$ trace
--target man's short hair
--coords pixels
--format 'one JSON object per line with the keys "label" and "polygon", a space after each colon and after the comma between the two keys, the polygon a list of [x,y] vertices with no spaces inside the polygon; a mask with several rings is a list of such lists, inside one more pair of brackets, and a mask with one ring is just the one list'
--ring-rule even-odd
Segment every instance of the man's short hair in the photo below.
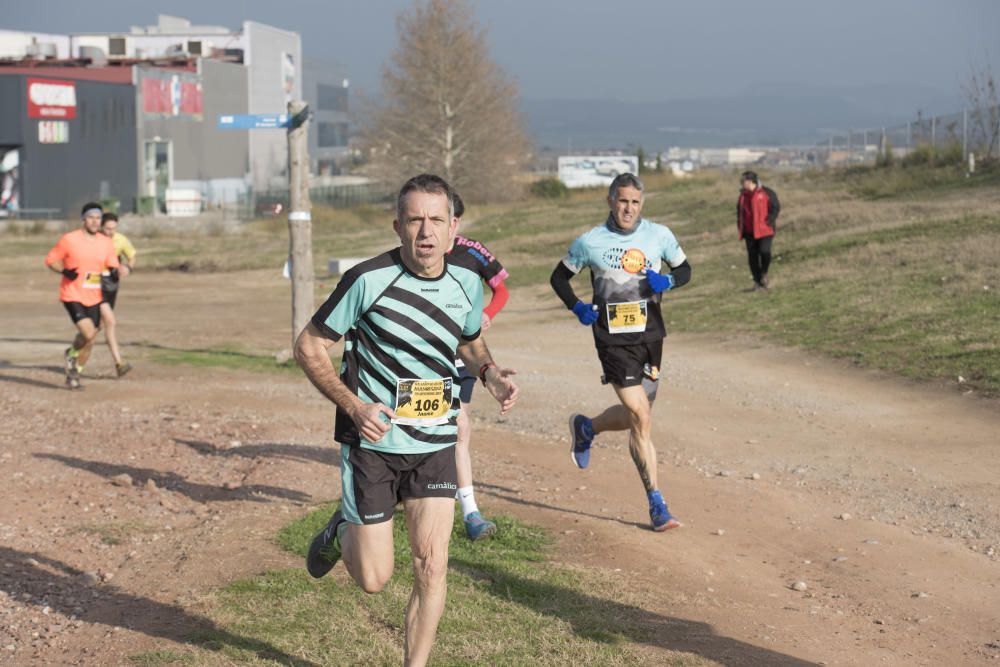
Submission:
{"label": "man's short hair", "polygon": [[103,212],[103,207],[99,203],[93,202],[87,202],[81,209],[81,219],[89,210],[96,209]]}
{"label": "man's short hair", "polygon": [[759,184],[759,179],[757,174],[753,171],[744,171],[741,176],[741,182],[744,181],[749,180],[755,183],[755,184]]}
{"label": "man's short hair", "polygon": [[464,214],[465,209],[463,200],[462,200],[457,192],[453,192],[452,197],[454,209],[454,217],[461,218]]}
{"label": "man's short hair", "polygon": [[101,222],[102,226],[109,221],[120,221],[116,213],[110,212],[103,213]]}
{"label": "man's short hair", "polygon": [[403,222],[403,200],[410,192],[421,192],[433,194],[444,194],[447,198],[450,218],[456,217],[455,194],[450,185],[442,178],[436,175],[424,173],[411,178],[402,186],[397,197],[396,216],[398,221]]}
{"label": "man's short hair", "polygon": [[614,178],[609,187],[608,196],[612,199],[617,199],[618,189],[624,187],[630,187],[635,188],[642,192],[644,187],[640,179],[632,173],[627,172],[618,175]]}

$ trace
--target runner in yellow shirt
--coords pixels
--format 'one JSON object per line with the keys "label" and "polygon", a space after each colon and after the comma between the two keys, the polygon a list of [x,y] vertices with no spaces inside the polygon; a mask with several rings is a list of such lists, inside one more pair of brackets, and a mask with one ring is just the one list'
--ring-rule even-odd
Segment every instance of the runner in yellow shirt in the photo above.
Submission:
{"label": "runner in yellow shirt", "polygon": [[101,284],[103,300],[100,305],[101,319],[105,334],[106,341],[116,366],[116,372],[119,379],[132,369],[132,365],[123,360],[118,343],[116,328],[117,322],[114,309],[121,279],[129,275],[134,270],[136,262],[136,249],[125,235],[117,231],[119,222],[116,213],[107,212],[102,215],[101,232],[110,238],[114,246],[115,253],[121,264],[118,274],[107,272],[103,275]]}

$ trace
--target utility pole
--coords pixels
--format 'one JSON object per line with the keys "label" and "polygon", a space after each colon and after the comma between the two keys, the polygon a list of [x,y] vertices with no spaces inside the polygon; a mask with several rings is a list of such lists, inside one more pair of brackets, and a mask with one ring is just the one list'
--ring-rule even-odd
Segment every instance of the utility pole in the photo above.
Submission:
{"label": "utility pole", "polygon": [[288,113],[290,120],[287,133],[288,141],[289,200],[289,259],[292,294],[292,347],[300,333],[307,325],[314,309],[314,276],[311,231],[311,203],[309,193],[309,164],[307,137],[309,114],[308,105],[301,101],[293,100],[288,103]]}

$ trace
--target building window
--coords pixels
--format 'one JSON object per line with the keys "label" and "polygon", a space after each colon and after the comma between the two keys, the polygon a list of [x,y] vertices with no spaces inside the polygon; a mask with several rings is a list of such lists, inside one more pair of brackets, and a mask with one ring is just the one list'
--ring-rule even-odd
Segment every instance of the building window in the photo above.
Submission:
{"label": "building window", "polygon": [[325,84],[318,84],[318,109],[326,111],[348,112],[348,88],[341,86],[337,86]]}
{"label": "building window", "polygon": [[111,37],[109,40],[109,50],[108,52],[110,56],[126,56],[126,39],[123,37]]}
{"label": "building window", "polygon": [[347,146],[348,132],[348,123],[342,123],[319,122],[318,126],[319,130],[318,135],[318,145],[322,148]]}

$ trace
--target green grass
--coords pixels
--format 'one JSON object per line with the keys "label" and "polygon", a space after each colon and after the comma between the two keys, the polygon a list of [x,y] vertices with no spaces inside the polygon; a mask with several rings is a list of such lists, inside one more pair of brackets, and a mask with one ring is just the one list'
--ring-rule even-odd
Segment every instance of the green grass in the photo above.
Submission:
{"label": "green grass", "polygon": [[[547,559],[550,540],[542,530],[500,516],[498,536],[478,545],[463,539],[459,515],[451,545],[448,600],[431,659],[433,665],[695,665],[714,664],[692,654],[651,648],[661,645],[655,630],[671,619],[642,609],[610,580],[596,572],[554,564]],[[321,581],[312,580],[302,567],[268,572],[231,584],[216,594],[207,613],[213,622],[191,639],[196,651],[195,664],[269,665],[274,664],[326,665],[331,664],[395,665],[401,662],[404,612],[413,582],[404,521],[395,521],[396,569],[392,579],[381,593],[368,596],[349,580],[341,565]],[[314,533],[323,527],[333,507],[322,508],[280,530],[276,543],[302,557]]]}
{"label": "green grass", "polygon": [[294,360],[279,364],[273,355],[248,352],[224,346],[202,349],[179,349],[154,346],[149,358],[154,362],[170,365],[185,365],[200,368],[223,368],[237,370],[245,370],[263,373],[275,373],[302,374],[302,372]]}
{"label": "green grass", "polygon": [[[751,335],[783,345],[794,346],[915,379],[942,381],[989,395],[1000,395],[1000,300],[1000,271],[996,259],[1000,254],[1000,168],[987,166],[969,179],[956,167],[902,166],[778,176],[767,180],[778,189],[783,205],[771,274],[773,288],[768,295],[744,293],[750,282],[744,247],[735,237],[735,178],[710,174],[650,187],[643,214],[674,229],[694,268],[692,284],[665,297],[664,312],[671,331],[727,337]],[[513,287],[543,285],[575,236],[604,219],[603,193],[589,192],[586,197],[577,192],[567,203],[536,201],[516,208],[492,210],[469,233],[487,243],[510,269]],[[588,290],[585,277],[574,283],[581,296]],[[950,198],[947,207],[938,203],[943,196]]]}
{"label": "green grass", "polygon": [[194,656],[189,653],[183,653],[167,650],[156,650],[133,655],[128,658],[131,664],[143,667],[155,667],[163,665],[188,665],[194,663]]}

